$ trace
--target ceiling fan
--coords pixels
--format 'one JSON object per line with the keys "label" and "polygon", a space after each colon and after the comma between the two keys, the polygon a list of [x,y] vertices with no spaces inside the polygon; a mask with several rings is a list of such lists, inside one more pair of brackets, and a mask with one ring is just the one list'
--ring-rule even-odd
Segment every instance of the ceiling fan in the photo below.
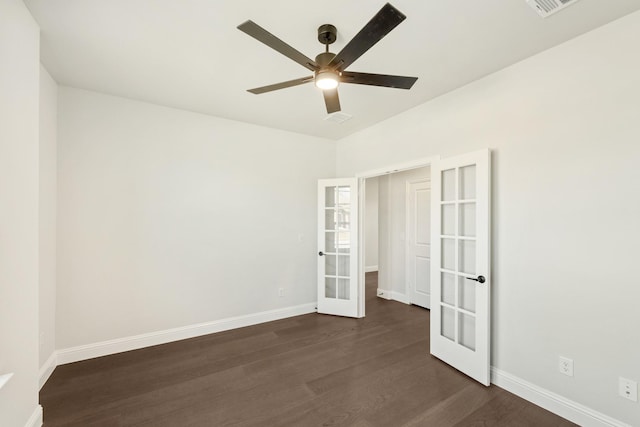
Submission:
{"label": "ceiling fan", "polygon": [[250,20],[245,22],[236,28],[275,50],[313,72],[312,76],[305,77],[247,90],[255,95],[312,82],[322,90],[328,114],[340,111],[340,103],[337,88],[340,83],[345,83],[378,86],[405,89],[410,89],[417,80],[417,77],[412,77],[352,72],[345,70],[356,60],[404,20],[406,16],[388,2],[337,55],[329,51],[329,45],[335,42],[337,34],[336,26],[328,24],[323,25],[318,28],[318,41],[325,45],[325,51],[316,56],[315,61],[306,56]]}

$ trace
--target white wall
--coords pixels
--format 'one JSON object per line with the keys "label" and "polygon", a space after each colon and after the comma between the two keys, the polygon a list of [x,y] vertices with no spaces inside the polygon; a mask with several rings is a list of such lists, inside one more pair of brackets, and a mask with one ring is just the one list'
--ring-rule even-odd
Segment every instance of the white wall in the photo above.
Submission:
{"label": "white wall", "polygon": [[[640,38],[640,11],[388,120],[341,141],[338,146],[338,175],[344,176],[430,155],[448,156],[486,147],[493,149],[493,366],[527,381],[630,424],[640,425],[640,404],[620,398],[617,393],[618,375],[640,381],[640,342],[638,338],[640,287],[634,268],[638,261],[640,234],[640,56],[637,49]],[[575,378],[558,374],[558,355],[575,359]]]}
{"label": "white wall", "polygon": [[55,350],[56,264],[56,205],[57,193],[56,189],[57,177],[57,85],[45,68],[40,66],[40,108],[39,131],[39,321],[40,339],[39,366],[43,367]]}
{"label": "white wall", "polygon": [[38,167],[39,43],[39,29],[22,2],[18,0],[0,1],[0,84],[0,375],[13,371],[14,376],[0,391],[0,425],[8,427],[22,427],[38,410]]}
{"label": "white wall", "polygon": [[365,225],[364,229],[365,235],[365,267],[366,271],[377,271],[378,267],[378,177],[374,177],[366,180],[365,187]]}
{"label": "white wall", "polygon": [[[59,87],[58,190],[57,348],[61,349],[285,307],[316,302],[316,227],[317,179],[335,177],[335,142],[64,87]],[[285,296],[278,298],[279,287],[284,288]]]}
{"label": "white wall", "polygon": [[422,167],[414,169],[390,174],[379,177],[380,188],[385,187],[380,193],[379,204],[380,211],[384,212],[379,221],[379,234],[385,236],[385,247],[380,246],[379,266],[379,288],[393,293],[391,296],[402,301],[408,301],[406,282],[406,190],[407,182],[430,178],[430,167]]}

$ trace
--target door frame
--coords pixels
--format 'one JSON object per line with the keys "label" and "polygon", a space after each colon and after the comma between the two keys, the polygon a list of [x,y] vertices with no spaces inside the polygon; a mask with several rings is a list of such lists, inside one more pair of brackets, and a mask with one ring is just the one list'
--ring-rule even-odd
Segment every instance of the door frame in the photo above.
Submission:
{"label": "door frame", "polygon": [[[366,179],[390,174],[432,165],[436,161],[440,160],[440,156],[432,156],[416,159],[406,162],[386,166],[354,174],[358,181],[358,246],[361,250],[359,251],[358,258],[358,317],[365,317],[365,250],[365,232],[364,228],[365,222],[365,205]],[[432,181],[432,174],[430,170],[429,180]]]}

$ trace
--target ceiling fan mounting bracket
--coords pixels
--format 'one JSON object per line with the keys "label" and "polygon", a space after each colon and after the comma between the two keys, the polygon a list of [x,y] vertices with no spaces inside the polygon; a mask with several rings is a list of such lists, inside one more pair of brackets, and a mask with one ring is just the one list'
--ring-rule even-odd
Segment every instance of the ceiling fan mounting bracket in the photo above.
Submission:
{"label": "ceiling fan mounting bracket", "polygon": [[318,40],[321,44],[326,45],[332,44],[336,41],[337,37],[337,31],[336,27],[330,24],[323,24],[318,29]]}

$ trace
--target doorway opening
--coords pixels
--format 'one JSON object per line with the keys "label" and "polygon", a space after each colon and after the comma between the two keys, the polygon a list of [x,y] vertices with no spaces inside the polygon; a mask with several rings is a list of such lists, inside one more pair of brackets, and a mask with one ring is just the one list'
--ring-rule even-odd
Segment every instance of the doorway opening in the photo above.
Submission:
{"label": "doorway opening", "polygon": [[424,159],[409,164],[395,166],[358,175],[360,194],[360,245],[359,280],[361,296],[360,315],[365,316],[365,282],[377,273],[377,297],[415,305],[426,308],[430,308],[430,256],[431,202],[430,198],[431,168],[432,159]]}
{"label": "doorway opening", "polygon": [[[430,276],[430,350],[432,354],[485,385],[490,384],[490,292],[492,280],[490,274],[490,256],[491,248],[490,231],[491,213],[490,209],[491,153],[488,148],[442,159],[435,157],[408,165],[359,174],[350,180],[350,194],[358,194],[357,204],[352,197],[350,208],[354,218],[359,218],[353,229],[358,230],[356,239],[352,241],[353,259],[357,257],[356,274],[349,277],[357,294],[353,309],[359,317],[365,317],[365,287],[366,227],[365,210],[368,179],[429,166],[429,182],[432,194],[422,196],[422,207],[430,199],[430,230],[425,226],[422,231],[413,230],[423,243],[430,239],[425,238],[431,233]],[[386,274],[380,274],[381,286],[393,286],[388,297],[409,303],[413,297],[407,282],[393,278],[385,283]],[[393,246],[382,241],[387,234],[378,232],[378,269],[381,273],[384,268],[382,249],[391,248],[390,260],[394,259]],[[418,190],[425,180],[405,181],[405,188]],[[325,206],[322,196],[322,209],[320,219],[327,212],[340,208]],[[393,210],[404,203],[391,203],[388,209]],[[405,222],[404,244],[406,253],[412,251],[406,249],[407,235]],[[378,197],[384,192],[378,178]],[[396,290],[395,285],[404,290],[404,295]],[[383,211],[378,209],[378,222]],[[415,207],[415,215],[419,215],[419,207]],[[383,297],[386,289],[379,289]],[[405,257],[405,278],[407,261]]]}

